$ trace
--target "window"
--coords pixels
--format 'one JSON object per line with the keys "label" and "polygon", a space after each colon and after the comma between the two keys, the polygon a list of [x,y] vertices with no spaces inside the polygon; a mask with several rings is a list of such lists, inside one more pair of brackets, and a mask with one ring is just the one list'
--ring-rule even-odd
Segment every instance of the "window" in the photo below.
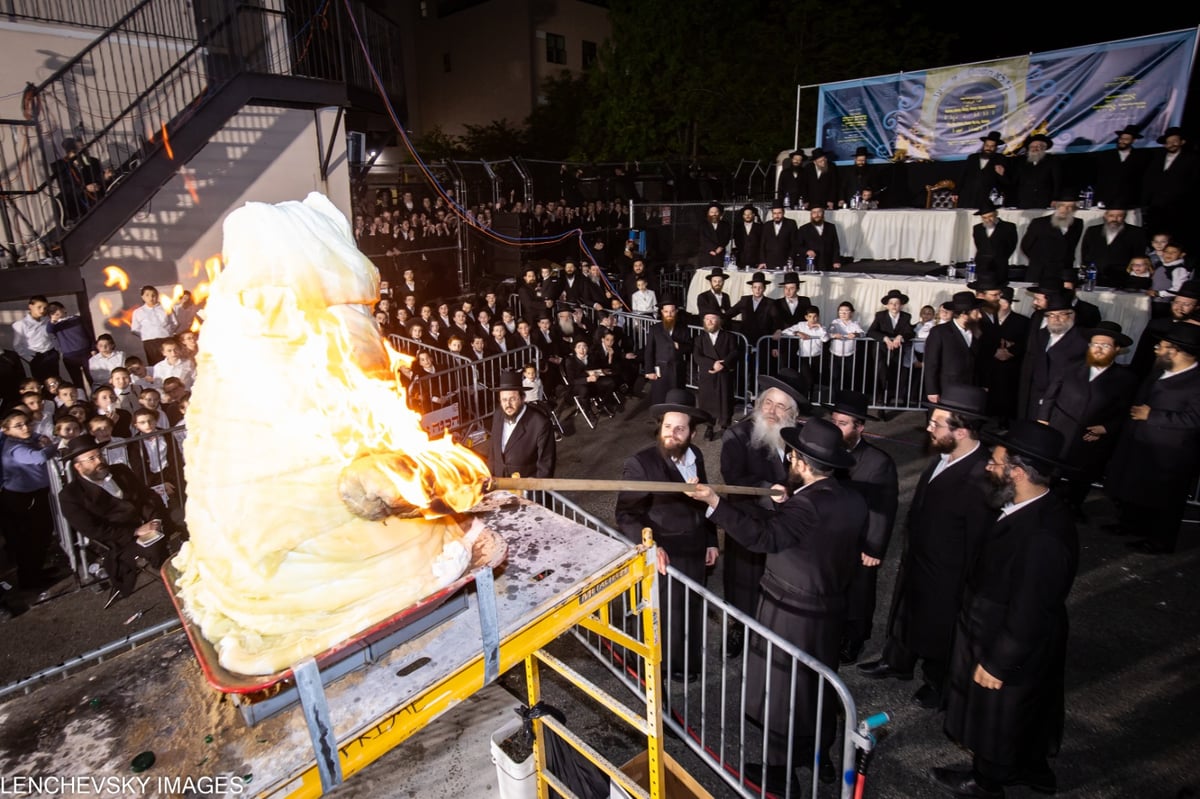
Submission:
{"label": "window", "polygon": [[584,40],[582,43],[582,55],[581,62],[583,69],[587,69],[596,63],[598,48],[597,43]]}
{"label": "window", "polygon": [[548,33],[546,35],[546,58],[548,63],[566,65],[567,61],[566,40],[564,36]]}

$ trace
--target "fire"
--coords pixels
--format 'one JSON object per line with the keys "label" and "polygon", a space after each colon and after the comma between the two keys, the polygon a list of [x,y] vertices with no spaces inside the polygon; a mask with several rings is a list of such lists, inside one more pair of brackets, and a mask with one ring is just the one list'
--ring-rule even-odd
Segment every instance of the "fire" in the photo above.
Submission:
{"label": "fire", "polygon": [[117,287],[120,291],[124,291],[128,289],[130,282],[128,274],[118,266],[114,265],[109,265],[104,268],[103,273],[105,277],[105,287]]}
{"label": "fire", "polygon": [[169,160],[174,160],[174,154],[169,139],[166,122],[162,122],[161,129],[165,151]]}

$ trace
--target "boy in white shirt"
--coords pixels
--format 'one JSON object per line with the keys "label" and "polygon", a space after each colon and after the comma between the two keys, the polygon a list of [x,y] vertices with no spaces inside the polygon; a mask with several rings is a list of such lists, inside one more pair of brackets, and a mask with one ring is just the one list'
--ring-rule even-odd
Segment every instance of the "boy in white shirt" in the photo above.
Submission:
{"label": "boy in white shirt", "polygon": [[805,312],[804,321],[783,330],[782,335],[799,338],[799,370],[801,374],[807,374],[812,384],[817,384],[820,378],[822,357],[825,342],[829,340],[829,334],[821,324],[819,310],[814,306],[809,306]]}
{"label": "boy in white shirt", "polygon": [[181,357],[179,343],[173,338],[167,338],[161,345],[163,360],[153,366],[153,375],[155,383],[162,384],[168,377],[177,377],[183,382],[186,388],[190,390],[195,378],[195,365],[191,360]]}
{"label": "boy in white shirt", "polygon": [[631,309],[634,313],[647,314],[653,314],[657,312],[657,300],[656,293],[648,288],[648,280],[644,277],[637,277],[636,282],[637,289],[633,294],[631,298]]}
{"label": "boy in white shirt", "polygon": [[832,321],[829,327],[830,349],[830,369],[831,385],[841,389],[861,390],[866,358],[857,358],[857,341],[865,336],[866,332],[853,317],[854,307],[851,302],[845,301],[838,306],[838,318]]}
{"label": "boy in white shirt", "polygon": [[95,344],[97,352],[89,358],[88,369],[93,386],[97,386],[109,383],[113,370],[124,365],[126,358],[125,353],[116,349],[114,339],[110,334],[104,333],[97,337]]}

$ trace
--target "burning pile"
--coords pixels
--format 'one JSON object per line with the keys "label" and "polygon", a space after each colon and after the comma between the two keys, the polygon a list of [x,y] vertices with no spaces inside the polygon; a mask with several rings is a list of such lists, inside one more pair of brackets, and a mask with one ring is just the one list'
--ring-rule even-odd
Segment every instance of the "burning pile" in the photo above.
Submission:
{"label": "burning pile", "polygon": [[419,427],[419,417],[407,407],[395,376],[403,358],[382,340],[368,308],[378,295],[378,271],[355,247],[349,223],[326,198],[314,192],[303,203],[249,204],[229,215],[224,225],[225,269],[213,285],[190,410],[185,455],[189,483],[186,512],[191,538],[174,561],[182,574],[177,586],[186,610],[218,652],[223,667],[242,674],[268,674],[328,648],[451,583],[464,572],[470,556],[458,526],[445,514],[468,509],[480,499],[486,468],[476,455],[445,438],[431,442]]}

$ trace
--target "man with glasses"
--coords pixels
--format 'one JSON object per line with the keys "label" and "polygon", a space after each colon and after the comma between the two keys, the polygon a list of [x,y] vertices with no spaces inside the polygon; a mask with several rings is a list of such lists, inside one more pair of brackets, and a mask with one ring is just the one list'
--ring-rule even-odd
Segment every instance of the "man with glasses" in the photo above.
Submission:
{"label": "man with glasses", "polygon": [[1041,401],[1055,378],[1072,370],[1084,362],[1088,347],[1088,340],[1075,326],[1075,312],[1070,305],[1069,299],[1065,294],[1052,292],[1044,295],[1044,306],[1042,312],[1045,326],[1032,334],[1026,358],[1028,365],[1025,369],[1025,379],[1022,384],[1021,418],[1036,420]]}
{"label": "man with glasses", "polygon": [[1128,545],[1146,554],[1166,554],[1175,550],[1188,492],[1195,484],[1200,465],[1200,370],[1196,367],[1200,352],[1200,324],[1179,323],[1172,326],[1155,348],[1156,370],[1138,391],[1110,463],[1105,483],[1106,490],[1119,507],[1119,533],[1141,537]]}
{"label": "man with glasses", "polygon": [[912,698],[922,708],[936,710],[941,706],[956,618],[959,610],[965,576],[995,515],[987,501],[989,492],[985,470],[987,451],[980,445],[979,432],[985,420],[986,392],[976,386],[950,385],[943,388],[938,402],[927,404],[932,410],[927,428],[931,447],[936,455],[919,478],[909,510],[906,547],[895,586],[887,641],[879,658],[858,664],[859,671],[869,678],[911,680],[918,660],[922,661],[924,683]]}

